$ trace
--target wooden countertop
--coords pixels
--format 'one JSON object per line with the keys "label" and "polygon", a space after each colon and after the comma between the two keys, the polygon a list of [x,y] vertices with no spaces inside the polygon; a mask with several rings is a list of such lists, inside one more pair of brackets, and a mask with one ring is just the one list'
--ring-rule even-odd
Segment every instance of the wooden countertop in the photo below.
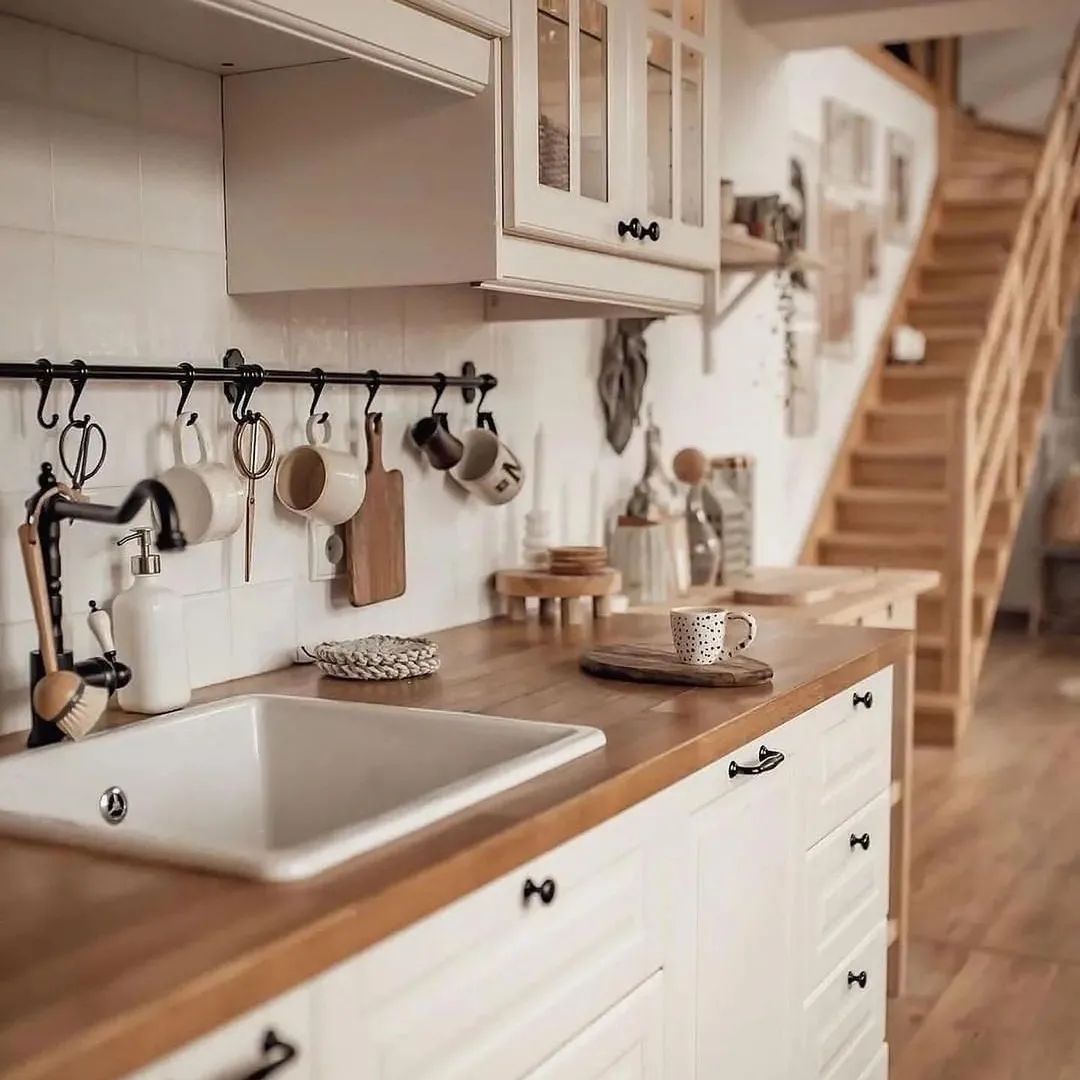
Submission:
{"label": "wooden countertop", "polygon": [[103,1080],[125,1074],[276,995],[679,780],[910,651],[910,633],[808,625],[794,621],[764,622],[753,653],[775,667],[773,684],[727,691],[595,680],[579,671],[576,659],[587,641],[660,641],[668,635],[666,619],[630,614],[582,627],[561,628],[498,620],[439,633],[443,671],[428,679],[379,685],[323,679],[313,667],[297,667],[203,690],[200,702],[242,693],[267,692],[480,712],[526,719],[592,723],[607,732],[607,748],[306,883],[269,885],[0,837],[0,1076],[13,1080]]}
{"label": "wooden countertop", "polygon": [[[678,605],[718,605],[729,604],[748,610],[760,619],[767,617],[842,624],[854,623],[896,601],[915,597],[931,591],[940,584],[941,576],[938,571],[924,570],[852,568],[852,573],[867,580],[867,587],[839,593],[824,600],[809,603],[791,604],[745,604],[734,601],[735,586],[694,586],[687,596],[657,605],[644,605],[633,609],[636,613],[666,614],[670,607]],[[766,579],[770,568],[754,568],[754,578]]]}

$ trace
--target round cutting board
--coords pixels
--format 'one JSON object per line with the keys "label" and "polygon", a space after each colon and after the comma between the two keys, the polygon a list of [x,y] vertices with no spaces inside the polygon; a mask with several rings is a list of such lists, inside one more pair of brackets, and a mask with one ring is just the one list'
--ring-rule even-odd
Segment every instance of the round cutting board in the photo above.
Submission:
{"label": "round cutting board", "polygon": [[581,656],[580,665],[583,670],[599,677],[632,681],[691,685],[710,687],[740,687],[758,685],[772,680],[773,670],[768,664],[745,655],[741,655],[710,665],[691,665],[680,662],[672,648],[646,644],[618,644],[593,648]]}

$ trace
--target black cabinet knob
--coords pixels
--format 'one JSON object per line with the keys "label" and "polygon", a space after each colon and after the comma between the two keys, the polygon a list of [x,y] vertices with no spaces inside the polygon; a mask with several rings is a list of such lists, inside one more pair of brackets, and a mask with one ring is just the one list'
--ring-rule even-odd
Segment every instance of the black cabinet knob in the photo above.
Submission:
{"label": "black cabinet knob", "polygon": [[530,878],[525,881],[523,889],[523,902],[527,905],[533,896],[538,896],[544,905],[549,905],[554,901],[556,894],[556,882],[551,878],[546,878],[539,884]]}
{"label": "black cabinet knob", "polygon": [[775,769],[785,760],[785,756],[781,751],[769,750],[766,746],[762,745],[759,750],[759,761],[752,765],[741,765],[733,760],[729,765],[729,777],[733,779],[740,775],[758,775]]}
{"label": "black cabinet knob", "polygon": [[850,845],[851,849],[861,846],[864,851],[870,850],[870,834],[866,831],[860,836],[853,833],[850,836]]}
{"label": "black cabinet knob", "polygon": [[655,242],[659,241],[661,235],[659,222],[653,220],[646,229],[645,227],[643,236]]}
{"label": "black cabinet knob", "polygon": [[628,222],[620,220],[617,227],[619,237],[623,238],[628,235],[635,239],[641,239],[644,234],[643,226],[639,218],[633,217]]}
{"label": "black cabinet knob", "polygon": [[295,1046],[279,1038],[273,1029],[268,1029],[264,1034],[261,1048],[264,1056],[267,1060],[253,1071],[246,1075],[242,1080],[264,1080],[281,1070],[298,1056],[298,1051]]}
{"label": "black cabinet knob", "polygon": [[849,971],[847,977],[848,987],[857,983],[861,990],[866,988],[868,980],[867,972],[864,970],[857,973]]}
{"label": "black cabinet knob", "polygon": [[857,692],[853,693],[853,707],[864,706],[868,709],[872,707],[873,703],[873,695],[871,691],[867,691],[861,695]]}

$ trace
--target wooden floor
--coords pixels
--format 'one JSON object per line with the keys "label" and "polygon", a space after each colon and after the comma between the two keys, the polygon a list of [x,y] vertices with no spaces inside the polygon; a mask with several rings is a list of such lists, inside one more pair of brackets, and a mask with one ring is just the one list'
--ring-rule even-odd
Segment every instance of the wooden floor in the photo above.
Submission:
{"label": "wooden floor", "polygon": [[959,750],[924,748],[916,750],[912,874],[912,936],[907,996],[889,1005],[889,1034],[893,1080],[1080,1080],[1080,700],[1067,700],[1058,690],[1062,679],[1080,676],[1080,642],[1034,644],[1014,634],[994,638],[984,669],[974,718]]}

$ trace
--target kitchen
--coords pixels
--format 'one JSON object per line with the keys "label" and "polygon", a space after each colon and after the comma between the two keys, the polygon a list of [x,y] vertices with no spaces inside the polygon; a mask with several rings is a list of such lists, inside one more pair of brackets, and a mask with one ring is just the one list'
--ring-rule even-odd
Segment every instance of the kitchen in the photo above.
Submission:
{"label": "kitchen", "polygon": [[[535,89],[543,23],[560,4],[489,1],[370,5],[160,2],[157,22],[118,2],[94,13],[74,3],[5,0],[0,21],[0,256],[3,365],[50,364],[0,384],[4,414],[0,620],[1,726],[14,749],[31,725],[26,659],[38,638],[15,535],[43,461],[60,465],[57,433],[88,415],[102,432],[100,476],[83,475],[94,505],[120,507],[133,486],[176,465],[176,415],[196,413],[210,453],[225,463],[239,422],[252,410],[282,456],[304,446],[312,418],[327,412],[327,448],[361,459],[377,412],[386,477],[399,474],[404,506],[399,583],[358,607],[330,527],[288,512],[268,470],[230,535],[159,554],[196,708],[237,695],[277,694],[584,725],[603,731],[607,745],[302,883],[280,886],[4,838],[4,985],[0,1072],[14,1076],[355,1076],[668,1075],[883,1076],[893,695],[911,652],[906,633],[764,620],[752,654],[773,666],[767,686],[696,692],[595,680],[576,669],[587,641],[671,642],[666,619],[631,614],[564,627],[498,619],[490,575],[520,562],[532,485],[543,474],[552,543],[597,545],[641,474],[645,448],[636,433],[622,456],[607,444],[595,391],[606,318],[663,317],[648,328],[648,400],[669,443],[757,457],[755,562],[792,562],[909,260],[912,241],[885,246],[879,291],[859,298],[852,357],[833,365],[817,433],[797,440],[784,433],[784,358],[773,274],[727,314],[722,310],[749,275],[722,268],[719,177],[732,175],[739,190],[776,190],[785,175],[790,127],[817,136],[823,97],[860,98],[922,148],[912,181],[913,219],[925,212],[935,174],[935,108],[847,49],[785,54],[748,26],[734,3],[573,5],[564,64],[600,63],[607,94],[585,76],[540,110]],[[128,531],[112,525],[55,522],[63,560],[63,640],[77,659],[110,652],[95,636],[92,606],[111,609],[132,585],[129,556],[150,565],[158,553],[114,546]],[[486,428],[523,465],[520,497],[499,506],[419,454],[409,432],[440,409],[458,437]],[[378,684],[320,678],[302,650],[367,635],[438,633],[439,675]],[[835,838],[870,895],[851,900],[851,924],[810,950],[805,921]],[[644,88],[648,34],[700,80],[691,94],[668,94],[669,145],[644,121],[657,96]],[[569,142],[567,179],[546,177],[541,117],[560,110],[593,137]],[[815,765],[834,726],[842,762],[872,761],[838,796],[816,789]],[[732,896],[723,869],[751,857],[761,831],[747,822],[771,820],[776,853]],[[678,182],[659,192],[638,165],[659,155]],[[712,924],[677,906],[693,895],[725,916]],[[756,769],[784,741],[790,768]],[[134,367],[170,370],[155,381],[127,378]],[[698,1021],[723,1000],[726,1022]],[[691,819],[705,854],[688,850]],[[548,914],[552,931],[526,932]]]}

